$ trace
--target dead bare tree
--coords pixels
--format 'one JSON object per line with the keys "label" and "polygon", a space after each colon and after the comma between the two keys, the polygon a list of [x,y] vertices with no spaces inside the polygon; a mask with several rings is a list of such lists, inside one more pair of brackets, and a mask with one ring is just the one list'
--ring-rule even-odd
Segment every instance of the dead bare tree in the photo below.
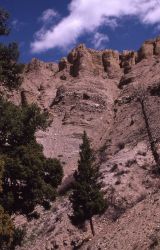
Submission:
{"label": "dead bare tree", "polygon": [[152,130],[150,126],[149,119],[147,112],[147,108],[146,110],[147,104],[146,104],[148,96],[146,91],[141,85],[137,92],[136,93],[137,100],[140,104],[144,120],[148,137],[149,142],[151,151],[155,162],[157,167],[160,169],[160,157],[157,151],[157,148],[155,140],[153,136]]}

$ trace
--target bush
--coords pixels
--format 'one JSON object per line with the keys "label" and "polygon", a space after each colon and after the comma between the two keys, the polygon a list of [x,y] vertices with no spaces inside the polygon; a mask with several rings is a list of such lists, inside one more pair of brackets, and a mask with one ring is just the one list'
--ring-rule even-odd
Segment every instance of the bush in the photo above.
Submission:
{"label": "bush", "polygon": [[8,250],[10,248],[13,238],[14,228],[11,220],[9,215],[3,211],[5,210],[0,206],[0,244],[1,250]]}
{"label": "bush", "polygon": [[11,248],[9,249],[14,250],[16,246],[22,246],[22,243],[26,234],[26,230],[23,228],[15,228],[14,231],[13,236],[13,240],[11,246]]}

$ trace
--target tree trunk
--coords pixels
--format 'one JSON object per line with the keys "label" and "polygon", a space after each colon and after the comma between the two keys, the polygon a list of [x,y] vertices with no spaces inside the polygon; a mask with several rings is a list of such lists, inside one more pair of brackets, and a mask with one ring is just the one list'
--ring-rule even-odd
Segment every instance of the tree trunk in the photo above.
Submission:
{"label": "tree trunk", "polygon": [[95,232],[92,218],[90,218],[90,225],[93,237],[94,235],[95,237]]}
{"label": "tree trunk", "polygon": [[152,135],[151,129],[150,128],[148,119],[147,114],[145,108],[144,100],[140,100],[141,108],[142,108],[142,112],[143,114],[146,127],[148,136],[151,149],[152,154],[156,164],[158,167],[159,169],[160,167],[160,158],[158,153],[157,152],[156,146],[154,140],[153,136]]}

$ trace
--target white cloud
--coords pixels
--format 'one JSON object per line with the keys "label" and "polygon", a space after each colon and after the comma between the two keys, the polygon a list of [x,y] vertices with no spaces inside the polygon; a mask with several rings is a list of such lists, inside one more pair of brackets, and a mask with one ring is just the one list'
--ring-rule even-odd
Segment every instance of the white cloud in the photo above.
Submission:
{"label": "white cloud", "polygon": [[58,12],[53,9],[46,9],[42,14],[40,18],[38,19],[41,21],[45,23],[48,22],[52,21],[53,19],[54,18],[58,16]]}
{"label": "white cloud", "polygon": [[107,46],[105,46],[108,41],[109,43],[109,37],[107,35],[97,32],[96,32],[93,39],[92,44],[94,45],[95,49],[103,49]]}
{"label": "white cloud", "polygon": [[36,33],[34,42],[31,43],[32,52],[38,53],[56,47],[65,48],[70,45],[75,43],[79,37],[81,35],[87,32],[93,32],[97,30],[100,26],[105,25],[114,28],[118,25],[119,19],[125,16],[135,16],[139,19],[141,23],[146,24],[160,24],[160,0],[72,0],[69,8],[70,14],[62,19],[58,24],[54,25],[54,24],[48,29],[46,28],[41,32]]}

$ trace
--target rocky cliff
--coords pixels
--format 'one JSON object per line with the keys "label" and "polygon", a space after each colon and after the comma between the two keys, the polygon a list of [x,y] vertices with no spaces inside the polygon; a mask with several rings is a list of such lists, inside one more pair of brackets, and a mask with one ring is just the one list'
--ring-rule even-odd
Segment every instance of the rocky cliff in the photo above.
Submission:
{"label": "rocky cliff", "polygon": [[121,250],[140,249],[159,249],[159,215],[160,211],[159,204],[159,176],[153,173],[155,163],[152,156],[142,110],[138,98],[144,98],[146,112],[158,152],[160,148],[160,62],[160,37],[145,42],[137,52],[131,51],[120,52],[111,50],[98,51],[86,48],[83,43],[71,51],[66,58],[62,58],[58,64],[52,63],[45,63],[35,59],[25,66],[23,83],[20,91],[7,94],[8,98],[17,104],[21,104],[26,99],[28,103],[35,102],[43,109],[48,110],[53,120],[51,125],[46,132],[37,131],[37,141],[43,145],[46,156],[59,158],[63,163],[65,175],[64,183],[71,178],[73,172],[76,168],[82,132],[86,130],[90,138],[98,159],[101,165],[102,177],[104,184],[104,189],[109,206],[105,214],[100,218],[96,218],[97,235],[95,239],[91,239],[89,230],[85,232],[74,228],[70,223],[67,215],[70,211],[70,206],[66,197],[60,197],[51,212],[42,213],[42,219],[28,223],[17,217],[17,223],[21,224],[26,223],[28,230],[25,246],[20,249],[79,249],[117,249]]}

